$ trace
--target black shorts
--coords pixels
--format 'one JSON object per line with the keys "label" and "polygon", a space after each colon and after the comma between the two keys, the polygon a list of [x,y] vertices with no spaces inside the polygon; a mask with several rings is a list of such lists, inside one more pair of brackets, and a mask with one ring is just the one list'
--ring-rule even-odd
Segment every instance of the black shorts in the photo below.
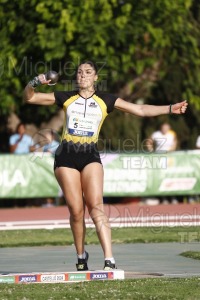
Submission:
{"label": "black shorts", "polygon": [[79,171],[80,173],[84,168],[85,166],[91,163],[96,162],[102,164],[98,150],[95,148],[91,148],[87,150],[83,151],[80,151],[76,150],[76,151],[69,149],[62,144],[57,148],[55,155],[54,168],[54,170],[59,167],[66,167],[75,169]]}

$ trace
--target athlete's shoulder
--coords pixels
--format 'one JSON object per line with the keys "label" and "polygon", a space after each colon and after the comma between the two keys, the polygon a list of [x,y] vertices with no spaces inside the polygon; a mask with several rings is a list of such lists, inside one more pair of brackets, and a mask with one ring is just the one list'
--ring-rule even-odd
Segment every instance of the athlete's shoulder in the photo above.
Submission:
{"label": "athlete's shoulder", "polygon": [[96,90],[95,94],[104,101],[107,107],[107,112],[109,113],[113,111],[115,102],[119,97],[110,93],[103,92],[97,91]]}
{"label": "athlete's shoulder", "polygon": [[118,98],[118,96],[114,95],[115,94],[105,92],[97,91],[95,93],[96,95],[104,100],[105,99],[106,100],[110,99],[113,100]]}
{"label": "athlete's shoulder", "polygon": [[75,91],[55,91],[54,94],[55,99],[55,103],[60,107],[63,107],[63,105],[67,100],[73,96],[74,96],[79,92]]}

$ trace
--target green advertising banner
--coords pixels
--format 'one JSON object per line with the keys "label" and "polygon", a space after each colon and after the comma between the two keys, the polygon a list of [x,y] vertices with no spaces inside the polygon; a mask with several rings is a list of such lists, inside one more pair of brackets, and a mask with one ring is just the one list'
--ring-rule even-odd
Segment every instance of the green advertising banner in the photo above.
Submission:
{"label": "green advertising banner", "polygon": [[[175,195],[196,195],[200,194],[200,151],[183,151],[164,154],[164,153],[157,154],[153,153],[147,154],[136,153],[132,154],[121,154],[101,153],[102,162],[104,166],[104,196],[152,196]],[[0,198],[19,198],[52,197],[57,197],[59,193],[59,187],[53,173],[53,165],[54,159],[50,154],[39,152],[26,155],[0,155]]]}
{"label": "green advertising banner", "polygon": [[104,194],[107,196],[117,195],[118,196],[151,196],[174,195],[191,195],[200,194],[200,151],[181,151],[179,152],[167,153],[154,154],[156,153],[142,154],[133,154],[129,155],[125,154],[113,154],[109,159],[105,157],[103,158],[104,162],[105,175],[104,184]]}
{"label": "green advertising banner", "polygon": [[0,155],[0,198],[28,198],[47,197],[51,196],[54,197],[58,196],[59,188],[54,176],[53,171],[53,158],[50,154],[41,152],[34,153],[25,155],[15,155],[11,154],[5,155]]}

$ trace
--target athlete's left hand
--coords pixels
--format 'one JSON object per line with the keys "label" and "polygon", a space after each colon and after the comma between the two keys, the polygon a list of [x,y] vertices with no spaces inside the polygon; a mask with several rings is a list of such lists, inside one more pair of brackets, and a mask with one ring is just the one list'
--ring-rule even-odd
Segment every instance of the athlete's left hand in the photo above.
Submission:
{"label": "athlete's left hand", "polygon": [[184,114],[186,111],[188,105],[187,100],[184,100],[184,101],[174,104],[171,106],[171,113],[174,114]]}

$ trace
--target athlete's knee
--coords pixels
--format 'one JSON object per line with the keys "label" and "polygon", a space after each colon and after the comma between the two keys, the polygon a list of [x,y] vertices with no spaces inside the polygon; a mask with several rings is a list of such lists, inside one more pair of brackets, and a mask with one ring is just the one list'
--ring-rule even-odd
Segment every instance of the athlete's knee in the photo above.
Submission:
{"label": "athlete's knee", "polygon": [[94,224],[95,224],[96,230],[98,232],[100,232],[101,229],[106,227],[110,228],[110,224],[108,216],[105,214],[104,210],[103,210],[100,208],[95,207],[90,213],[90,215]]}
{"label": "athlete's knee", "polygon": [[84,218],[84,211],[83,209],[81,210],[70,210],[70,217],[71,221],[78,222],[82,221]]}
{"label": "athlete's knee", "polygon": [[99,212],[97,211],[101,212],[100,211],[104,212],[104,207],[102,198],[97,196],[97,197],[94,196],[89,202],[86,198],[86,203],[89,213],[94,211]]}
{"label": "athlete's knee", "polygon": [[107,217],[105,213],[104,208],[102,204],[103,203],[98,203],[100,204],[93,205],[89,207],[88,206],[88,210],[90,214],[90,215],[93,220],[98,219],[106,219]]}

